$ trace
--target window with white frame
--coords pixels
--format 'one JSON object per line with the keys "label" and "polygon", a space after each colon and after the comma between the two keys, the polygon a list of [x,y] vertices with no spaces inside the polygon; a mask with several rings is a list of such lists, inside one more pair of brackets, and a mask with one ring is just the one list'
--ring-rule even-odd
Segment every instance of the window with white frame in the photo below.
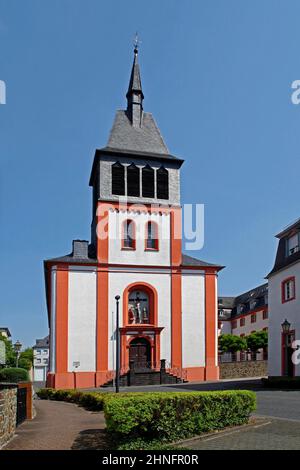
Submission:
{"label": "window with white frame", "polygon": [[287,256],[289,256],[299,251],[299,233],[293,235],[287,239]]}
{"label": "window with white frame", "polygon": [[296,278],[292,277],[282,282],[282,301],[283,303],[294,299],[295,297],[295,279]]}

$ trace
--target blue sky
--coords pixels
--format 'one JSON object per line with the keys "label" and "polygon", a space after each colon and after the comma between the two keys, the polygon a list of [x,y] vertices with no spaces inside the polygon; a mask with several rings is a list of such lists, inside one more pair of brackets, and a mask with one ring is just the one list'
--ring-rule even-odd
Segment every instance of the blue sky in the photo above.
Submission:
{"label": "blue sky", "polygon": [[94,150],[105,145],[116,109],[123,108],[132,60],[132,37],[137,29],[141,37],[140,61],[145,98],[144,109],[153,112],[171,153],[186,159],[182,172],[182,203],[205,203],[205,248],[193,255],[206,260],[227,265],[219,277],[220,295],[234,295],[258,285],[272,267],[276,246],[275,233],[299,216],[300,128],[300,106],[291,104],[291,83],[300,77],[299,47],[300,35],[300,5],[298,1],[258,0],[243,2],[239,0],[140,1],[58,0],[0,0],[0,77],[7,85],[7,105],[0,105],[0,245],[1,249],[0,292],[0,326],[10,327],[14,338],[28,345],[47,334],[47,323],[42,260],[70,252],[72,238],[90,238],[91,193],[88,183]]}

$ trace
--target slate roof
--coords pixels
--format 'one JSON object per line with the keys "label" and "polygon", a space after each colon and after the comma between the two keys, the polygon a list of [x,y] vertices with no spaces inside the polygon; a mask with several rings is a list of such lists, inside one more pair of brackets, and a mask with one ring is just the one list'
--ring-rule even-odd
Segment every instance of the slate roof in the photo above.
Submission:
{"label": "slate roof", "polygon": [[223,266],[222,266],[206,262],[190,256],[185,254],[182,254],[182,266],[192,266],[213,267],[217,267],[222,269],[225,267]]}
{"label": "slate roof", "polygon": [[267,278],[273,274],[290,265],[300,261],[300,250],[296,251],[288,256],[286,252],[286,241],[288,237],[300,231],[300,219],[298,219],[288,226],[275,237],[280,239],[279,240],[276,256],[273,268],[270,272],[266,277]]}
{"label": "slate roof", "polygon": [[118,110],[116,113],[113,125],[109,137],[107,145],[108,149],[127,151],[132,151],[140,153],[147,153],[158,154],[166,156],[170,155],[169,151],[164,141],[157,125],[151,113],[143,112],[142,117],[142,123],[140,127],[134,127],[131,122],[125,110]]}
{"label": "slate roof", "polygon": [[42,339],[36,339],[36,343],[33,347],[33,349],[40,348],[49,348],[49,335]]}
{"label": "slate roof", "polygon": [[[89,253],[88,257],[81,257],[75,256],[71,253],[64,256],[49,259],[44,262],[62,262],[66,263],[87,264],[97,264],[97,259],[94,252],[92,245],[89,245]],[[182,254],[182,266],[209,267],[217,267],[223,269],[223,266],[218,265],[206,262],[184,254]]]}
{"label": "slate roof", "polygon": [[[263,283],[265,284],[260,285],[255,288],[248,291],[236,297],[222,296],[218,298],[218,310],[227,309],[232,309],[231,318],[234,318],[235,316],[248,313],[253,310],[260,308],[267,307],[268,303],[265,298],[268,293],[268,283]],[[244,306],[242,312],[238,311],[238,306],[240,305]],[[253,308],[251,300],[252,301],[256,300],[255,306]]]}
{"label": "slate roof", "polygon": [[229,296],[223,296],[218,298],[218,307],[222,309],[232,309],[234,306],[235,301],[235,297]]}
{"label": "slate roof", "polygon": [[11,336],[10,330],[6,327],[0,327],[0,333],[3,332],[5,332],[6,333],[8,337],[12,337]]}
{"label": "slate roof", "polygon": [[131,73],[128,90],[126,96],[129,97],[132,93],[133,92],[140,92],[143,98],[143,96],[140,72],[138,61],[138,52],[135,48],[134,55],[134,60],[132,68]]}

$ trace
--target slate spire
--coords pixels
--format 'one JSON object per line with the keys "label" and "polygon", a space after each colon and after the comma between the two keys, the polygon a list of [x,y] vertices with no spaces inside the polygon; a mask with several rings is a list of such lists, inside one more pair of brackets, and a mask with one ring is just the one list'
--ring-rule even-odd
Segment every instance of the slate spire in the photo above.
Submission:
{"label": "slate spire", "polygon": [[129,84],[128,90],[126,95],[127,101],[127,114],[130,120],[133,127],[142,127],[143,102],[144,96],[142,90],[140,71],[138,61],[138,45],[136,42],[134,49],[134,58]]}

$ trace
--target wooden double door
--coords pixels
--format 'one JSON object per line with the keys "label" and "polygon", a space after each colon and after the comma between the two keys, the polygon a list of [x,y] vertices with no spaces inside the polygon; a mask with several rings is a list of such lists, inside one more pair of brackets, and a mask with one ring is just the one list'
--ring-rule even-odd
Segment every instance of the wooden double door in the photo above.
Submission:
{"label": "wooden double door", "polygon": [[143,338],[136,338],[131,341],[129,351],[129,360],[131,364],[133,364],[135,370],[151,368],[151,347],[149,341]]}

